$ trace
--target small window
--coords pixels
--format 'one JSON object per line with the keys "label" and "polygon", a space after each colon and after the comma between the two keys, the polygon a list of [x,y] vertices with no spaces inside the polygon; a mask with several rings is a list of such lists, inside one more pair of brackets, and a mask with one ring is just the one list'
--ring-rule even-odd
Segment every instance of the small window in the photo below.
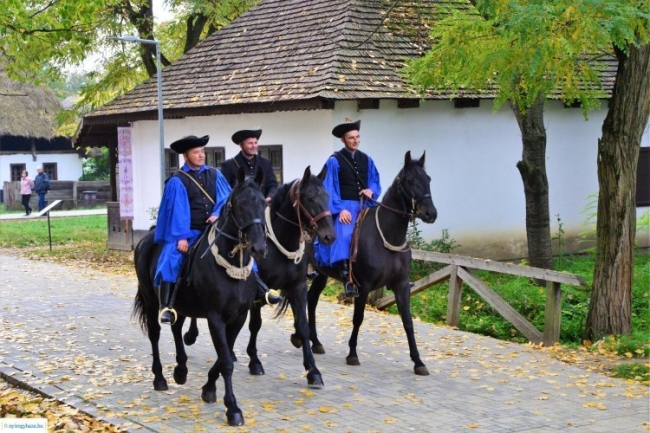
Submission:
{"label": "small window", "polygon": [[46,173],[50,180],[54,180],[54,181],[58,180],[58,176],[57,163],[43,163],[43,171]]}
{"label": "small window", "polygon": [[636,201],[636,206],[650,206],[650,147],[641,147],[640,150],[637,169]]}
{"label": "small window", "polygon": [[270,160],[272,164],[273,169],[276,179],[279,184],[283,184],[282,167],[282,145],[260,145],[258,148],[258,153],[262,156]]}
{"label": "small window", "polygon": [[225,147],[205,147],[206,161],[206,165],[212,167],[219,168],[225,159]]}
{"label": "small window", "polygon": [[178,154],[174,151],[167,149],[165,151],[165,179],[167,179],[175,173],[179,168],[179,159]]}
{"label": "small window", "polygon": [[[27,169],[25,164],[10,164],[10,171],[11,181],[19,181],[21,180],[22,172]],[[33,176],[29,177],[33,179]]]}

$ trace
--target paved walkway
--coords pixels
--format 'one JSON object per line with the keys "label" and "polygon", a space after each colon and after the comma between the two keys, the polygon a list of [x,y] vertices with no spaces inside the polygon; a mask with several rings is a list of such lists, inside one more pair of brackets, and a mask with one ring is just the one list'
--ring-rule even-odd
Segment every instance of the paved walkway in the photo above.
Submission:
{"label": "paved walkway", "polygon": [[[64,210],[52,210],[49,212],[51,218],[62,217],[76,216],[97,215],[107,215],[107,208],[101,209],[86,209]],[[30,219],[35,218],[46,218],[46,215],[41,216],[39,217],[38,213],[35,211],[27,217],[24,212],[16,213],[10,213],[0,214],[0,221],[3,220]]]}
{"label": "paved walkway", "polygon": [[288,316],[278,321],[266,317],[258,347],[266,370],[266,376],[249,376],[245,349],[248,333],[245,328],[235,347],[239,360],[235,370],[234,387],[248,429],[227,428],[222,398],[223,381],[217,381],[219,401],[211,406],[200,401],[201,388],[215,356],[204,322],[196,345],[188,348],[190,374],[186,385],[176,385],[170,376],[175,356],[170,333],[164,332],[160,347],[170,388],[168,392],[153,392],[149,341],[129,318],[137,283],[131,278],[0,255],[0,373],[132,431],[188,432],[214,430],[270,432],[286,431],[385,432],[421,431],[536,432],[576,431],[581,432],[646,432],[650,422],[648,392],[646,387],[582,370],[552,359],[530,347],[418,322],[415,325],[420,351],[431,375],[423,378],[414,375],[399,317],[368,311],[359,339],[360,368],[345,365],[352,308],[321,301],[318,327],[327,353],[316,357],[326,385],[320,390],[308,390],[303,371],[301,352],[290,345],[291,320]]}

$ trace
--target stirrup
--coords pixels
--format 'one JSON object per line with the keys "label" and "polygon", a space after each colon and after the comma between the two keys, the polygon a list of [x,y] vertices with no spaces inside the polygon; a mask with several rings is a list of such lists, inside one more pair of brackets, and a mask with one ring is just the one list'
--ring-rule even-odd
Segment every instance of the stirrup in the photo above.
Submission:
{"label": "stirrup", "polygon": [[359,294],[357,286],[353,283],[348,281],[344,283],[344,293],[346,297],[353,297],[355,298],[359,296]]}
{"label": "stirrup", "polygon": [[[275,308],[275,305],[281,303],[283,298],[280,293],[274,289],[269,289],[265,292],[263,300],[262,298],[256,298],[254,301],[255,304],[261,306],[268,305],[272,308]],[[281,299],[274,303],[273,304],[270,300],[270,296],[276,297]]]}
{"label": "stirrup", "polygon": [[173,308],[165,307],[159,311],[159,317],[158,315],[159,323],[164,323],[160,320],[162,319],[162,315],[166,312],[171,312],[174,316],[174,318],[170,325],[174,325],[176,322],[178,317],[177,314],[176,310]]}

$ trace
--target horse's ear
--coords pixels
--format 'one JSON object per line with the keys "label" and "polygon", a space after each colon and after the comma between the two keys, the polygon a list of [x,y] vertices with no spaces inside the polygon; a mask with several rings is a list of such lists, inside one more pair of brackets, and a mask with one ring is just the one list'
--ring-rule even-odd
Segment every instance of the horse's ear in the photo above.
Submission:
{"label": "horse's ear", "polygon": [[306,185],[309,180],[311,176],[311,173],[310,166],[307,166],[304,172],[304,174],[301,183],[303,184],[301,185]]}
{"label": "horse's ear", "polygon": [[238,169],[237,173],[236,184],[239,185],[243,185],[246,177],[246,173],[242,165]]}
{"label": "horse's ear", "polygon": [[418,161],[418,165],[420,165],[420,167],[424,168],[425,159],[426,151],[427,150],[425,150],[422,155]]}
{"label": "horse's ear", "polygon": [[258,166],[255,176],[254,180],[260,187],[261,188],[263,184],[264,179],[264,175],[263,170],[261,166]]}
{"label": "horse's ear", "polygon": [[411,155],[411,154],[410,150],[406,152],[405,157],[405,161],[404,166],[406,166],[410,164],[412,160]]}
{"label": "horse's ear", "polygon": [[327,174],[327,165],[324,165],[323,168],[319,174],[317,175],[318,179],[319,179],[324,182],[325,179]]}

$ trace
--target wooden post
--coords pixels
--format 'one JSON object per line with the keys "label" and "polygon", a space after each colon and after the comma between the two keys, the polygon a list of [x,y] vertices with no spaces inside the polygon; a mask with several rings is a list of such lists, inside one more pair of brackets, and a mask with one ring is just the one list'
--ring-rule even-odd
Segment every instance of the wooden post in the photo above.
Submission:
{"label": "wooden post", "polygon": [[458,266],[452,264],[449,280],[448,307],[446,324],[449,326],[459,326],[459,319],[462,291],[462,281],[458,276]]}
{"label": "wooden post", "polygon": [[544,346],[550,346],[559,341],[561,321],[561,306],[562,302],[561,285],[560,283],[547,281],[546,292],[545,321],[543,339]]}

